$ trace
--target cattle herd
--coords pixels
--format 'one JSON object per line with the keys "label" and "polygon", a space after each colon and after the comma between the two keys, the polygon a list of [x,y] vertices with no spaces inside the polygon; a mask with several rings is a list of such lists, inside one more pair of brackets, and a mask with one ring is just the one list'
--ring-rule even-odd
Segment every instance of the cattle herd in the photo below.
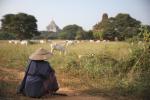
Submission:
{"label": "cattle herd", "polygon": [[[49,43],[51,48],[51,52],[54,52],[54,50],[60,51],[60,55],[63,51],[63,53],[66,53],[66,47],[69,46],[74,45],[85,41],[83,40],[61,40],[61,42],[57,42],[54,40],[8,40],[8,43],[12,44],[19,45],[27,46],[31,44],[44,44]],[[104,41],[96,40],[98,41],[90,40],[86,40],[87,42],[94,43],[107,42],[109,41],[103,40]]]}
{"label": "cattle herd", "polygon": [[[8,43],[12,43],[12,44],[20,44],[20,45],[26,45],[26,46],[33,43],[34,44],[34,43],[40,43],[40,44],[44,44],[44,43],[52,43],[53,42],[53,40],[8,40]],[[87,41],[87,42],[89,41],[91,43],[109,42],[109,40],[103,40],[104,41],[96,40],[96,41],[95,40],[64,40],[64,41],[62,40],[63,42],[65,42],[68,47],[69,45],[73,45],[77,43],[80,43],[80,42]],[[54,40],[55,41],[55,40]]]}
{"label": "cattle herd", "polygon": [[[20,45],[27,46],[33,44],[47,44],[45,43],[50,44],[48,45],[52,48],[51,49],[52,54],[55,50],[56,51],[60,52],[61,55],[62,53],[65,54],[67,53],[67,47],[72,45],[79,44],[84,42],[95,43],[106,43],[110,41],[108,40],[102,40],[104,41],[98,40],[63,40],[59,41],[53,40],[10,40],[7,42],[11,44]],[[142,43],[140,40],[138,44],[142,44]],[[130,44],[133,45],[133,43]]]}
{"label": "cattle herd", "polygon": [[59,41],[53,40],[8,40],[8,43],[18,45],[27,46],[33,44],[44,44],[48,43],[51,48],[51,52],[53,53],[55,51],[59,51],[61,55],[62,53],[65,54],[67,53],[67,47],[73,45],[78,44],[84,42],[95,43],[106,42],[110,42],[107,40],[102,40],[104,41],[96,40],[97,41],[93,40],[62,40],[58,42]]}

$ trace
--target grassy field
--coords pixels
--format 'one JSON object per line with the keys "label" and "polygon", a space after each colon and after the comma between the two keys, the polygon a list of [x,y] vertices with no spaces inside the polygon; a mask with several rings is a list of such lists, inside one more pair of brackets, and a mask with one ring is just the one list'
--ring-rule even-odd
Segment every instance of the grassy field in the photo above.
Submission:
{"label": "grassy field", "polygon": [[[132,45],[126,42],[111,42],[91,43],[87,41],[83,41],[83,42],[67,47],[67,54],[60,55],[59,52],[54,52],[54,56],[48,60],[52,66],[56,71],[56,73],[60,87],[68,87],[73,89],[78,90],[91,95],[102,95],[111,96],[118,97],[116,96],[141,97],[146,97],[141,92],[146,90],[144,89],[150,86],[146,83],[149,83],[149,77],[145,77],[139,82],[140,76],[143,72],[137,68],[142,68],[134,66],[145,66],[147,75],[149,75],[149,65],[147,65],[143,62],[145,65],[139,65],[141,64],[139,59],[141,51],[143,47],[142,45]],[[10,44],[6,41],[0,41],[0,97],[12,97],[14,98],[19,97],[15,93],[16,88],[22,78],[24,74],[24,70],[25,70],[29,55],[34,52],[38,48],[44,48],[50,50],[50,43],[42,44],[30,44],[27,46],[20,45]],[[141,83],[146,80],[145,84]],[[56,40],[53,42],[61,42]],[[144,58],[141,59],[147,59],[144,55]],[[148,61],[147,63],[149,63],[149,59]]]}

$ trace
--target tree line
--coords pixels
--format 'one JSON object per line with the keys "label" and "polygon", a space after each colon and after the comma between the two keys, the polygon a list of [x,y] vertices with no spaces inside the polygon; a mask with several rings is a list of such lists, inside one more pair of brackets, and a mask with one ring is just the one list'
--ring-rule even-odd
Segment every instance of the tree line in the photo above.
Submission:
{"label": "tree line", "polygon": [[59,33],[55,33],[44,31],[38,31],[37,28],[37,22],[36,18],[32,15],[30,15],[23,13],[19,13],[17,14],[10,14],[4,15],[2,19],[1,20],[2,23],[0,31],[0,39],[21,39],[19,40],[26,39],[50,39],[69,39],[73,40],[75,39],[79,40],[90,39],[97,39],[101,40],[105,39],[106,40],[125,40],[135,38],[142,38],[141,32],[143,28],[146,28],[149,34],[150,32],[150,26],[148,25],[142,25],[141,22],[133,18],[128,14],[124,14],[120,13],[114,17],[111,17],[109,18],[107,13],[104,13],[101,21],[94,25],[92,30],[86,31],[80,26],[76,25],[77,24],[72,25],[68,25],[63,28]]}
{"label": "tree line", "polygon": [[140,33],[141,31],[140,29],[144,27],[146,27],[149,32],[150,30],[150,26],[146,25],[142,25],[141,22],[133,18],[128,14],[123,14],[121,13],[114,17],[112,17],[108,18],[108,16],[105,12],[105,14],[103,14],[102,21],[95,25],[94,24],[93,31],[93,35],[96,37],[94,38],[101,39],[115,40],[116,39],[121,40],[125,40],[131,38],[137,37]]}

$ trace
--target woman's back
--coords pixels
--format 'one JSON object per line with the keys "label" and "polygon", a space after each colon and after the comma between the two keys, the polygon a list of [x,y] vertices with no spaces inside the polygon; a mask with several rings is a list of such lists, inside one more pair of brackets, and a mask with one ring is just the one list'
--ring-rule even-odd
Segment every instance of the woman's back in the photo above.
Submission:
{"label": "woman's back", "polygon": [[40,97],[49,92],[49,91],[56,92],[58,89],[58,84],[55,76],[55,72],[47,61],[44,61],[53,55],[48,51],[44,49],[40,48],[29,57],[30,60],[28,65],[27,68],[25,75],[19,89],[18,89],[17,93],[22,93],[26,95],[26,96],[35,97]]}
{"label": "woman's back", "polygon": [[44,61],[34,61],[34,60],[30,62],[30,66],[28,67],[30,67],[27,73],[27,77],[25,87],[25,94],[28,96],[35,97],[39,97],[43,95],[44,93],[44,87],[43,83],[49,76],[52,71],[53,73],[53,70],[50,66],[48,62]]}

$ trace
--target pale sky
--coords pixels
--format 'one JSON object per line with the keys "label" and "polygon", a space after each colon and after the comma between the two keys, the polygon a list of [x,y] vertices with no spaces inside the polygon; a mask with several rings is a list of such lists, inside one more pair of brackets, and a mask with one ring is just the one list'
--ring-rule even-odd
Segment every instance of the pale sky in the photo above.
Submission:
{"label": "pale sky", "polygon": [[60,28],[62,28],[67,25],[74,24],[80,25],[81,26],[86,30],[92,29],[93,25],[94,25],[98,22],[101,21],[101,17],[103,13],[107,13],[109,17],[113,17],[117,15],[119,13],[128,13],[134,18],[135,18],[140,21],[144,24],[149,24],[150,26],[150,1],[148,0],[0,0],[0,18],[1,20],[3,15],[11,13],[14,14],[21,12],[29,14],[35,16],[38,21],[37,23],[38,25],[38,30],[46,30],[46,27],[50,22],[53,19]]}

